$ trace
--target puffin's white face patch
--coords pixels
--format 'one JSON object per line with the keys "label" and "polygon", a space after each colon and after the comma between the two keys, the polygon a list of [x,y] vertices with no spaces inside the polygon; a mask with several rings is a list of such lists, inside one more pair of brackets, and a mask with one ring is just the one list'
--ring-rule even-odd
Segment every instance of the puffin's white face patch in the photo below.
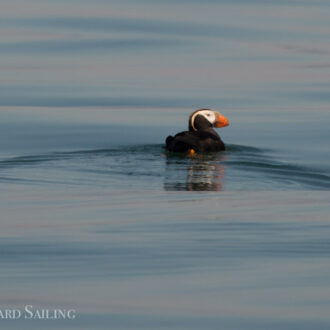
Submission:
{"label": "puffin's white face patch", "polygon": [[197,115],[201,115],[207,119],[212,125],[214,124],[216,119],[214,111],[210,110],[202,110],[197,112],[196,112],[191,119],[191,123],[194,130],[196,130],[195,126],[194,125],[194,121]]}

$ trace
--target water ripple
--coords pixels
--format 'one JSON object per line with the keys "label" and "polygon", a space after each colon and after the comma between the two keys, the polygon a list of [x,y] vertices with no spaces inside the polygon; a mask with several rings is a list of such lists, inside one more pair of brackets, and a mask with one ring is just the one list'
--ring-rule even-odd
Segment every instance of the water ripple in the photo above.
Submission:
{"label": "water ripple", "polygon": [[[121,187],[126,184],[135,186],[148,185],[155,188],[161,186],[166,190],[194,190],[203,191],[236,190],[251,190],[308,189],[330,189],[330,176],[312,168],[281,162],[272,157],[270,151],[249,146],[235,145],[229,145],[227,152],[203,154],[191,158],[181,154],[167,154],[161,145],[133,145],[108,149],[84,150],[78,150],[70,152],[59,152],[37,155],[29,155],[4,159],[0,163],[0,182],[17,182],[52,183],[74,185],[94,184],[99,185],[112,183]],[[126,176],[130,180],[123,180]]]}

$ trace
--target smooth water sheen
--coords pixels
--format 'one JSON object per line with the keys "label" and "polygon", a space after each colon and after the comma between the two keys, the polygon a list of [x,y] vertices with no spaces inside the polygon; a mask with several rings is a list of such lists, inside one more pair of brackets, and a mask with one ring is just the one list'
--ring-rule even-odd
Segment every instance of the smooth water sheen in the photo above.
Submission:
{"label": "smooth water sheen", "polygon": [[[29,304],[36,309],[76,309],[76,319],[0,319],[0,329],[260,329],[328,329],[330,322],[330,129],[330,52],[329,31],[330,3],[326,1],[192,0],[167,1],[97,0],[92,2],[72,0],[11,0],[1,6],[0,37],[0,309],[22,309]],[[218,131],[228,148],[225,152],[189,156],[169,153],[164,149],[165,137],[186,129],[189,113],[200,107],[209,107],[222,112],[230,120],[230,126]]]}

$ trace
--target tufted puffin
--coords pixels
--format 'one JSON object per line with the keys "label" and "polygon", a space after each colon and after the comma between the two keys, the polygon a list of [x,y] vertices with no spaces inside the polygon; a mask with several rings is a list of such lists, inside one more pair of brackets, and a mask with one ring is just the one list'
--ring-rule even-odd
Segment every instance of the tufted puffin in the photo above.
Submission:
{"label": "tufted puffin", "polygon": [[189,118],[189,131],[184,131],[179,133],[174,136],[168,136],[166,139],[166,150],[173,152],[188,152],[193,155],[196,152],[212,152],[225,150],[225,145],[213,127],[217,127],[218,128],[228,126],[229,122],[226,117],[217,112],[210,109],[198,109],[191,114]]}

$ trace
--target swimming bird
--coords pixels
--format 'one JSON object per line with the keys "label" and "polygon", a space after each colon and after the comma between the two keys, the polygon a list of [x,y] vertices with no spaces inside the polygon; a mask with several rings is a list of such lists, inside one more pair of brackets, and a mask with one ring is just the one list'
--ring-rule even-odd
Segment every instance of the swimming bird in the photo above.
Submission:
{"label": "swimming bird", "polygon": [[225,145],[218,134],[213,128],[218,128],[228,126],[229,122],[226,117],[219,113],[210,109],[198,109],[191,114],[189,118],[189,131],[184,131],[179,133],[174,136],[168,136],[166,139],[166,150],[173,152],[187,152],[192,155],[198,152],[212,152],[226,150]]}

